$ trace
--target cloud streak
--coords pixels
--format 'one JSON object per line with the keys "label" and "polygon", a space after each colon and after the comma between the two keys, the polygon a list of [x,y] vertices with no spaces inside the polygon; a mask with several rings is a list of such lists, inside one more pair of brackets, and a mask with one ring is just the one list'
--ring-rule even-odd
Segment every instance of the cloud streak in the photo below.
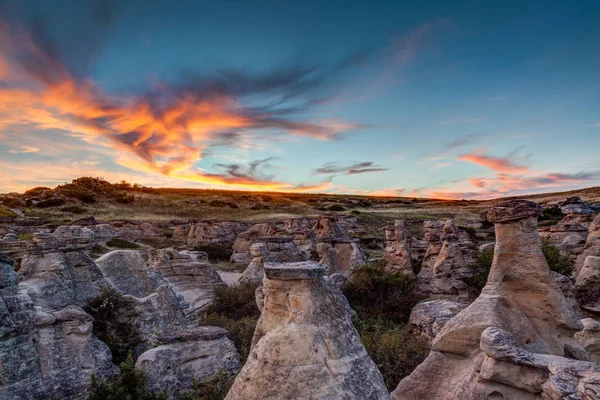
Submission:
{"label": "cloud streak", "polygon": [[314,170],[313,175],[325,174],[334,175],[355,175],[364,173],[379,172],[387,171],[389,168],[384,168],[378,165],[373,162],[359,162],[345,165],[341,165],[335,162],[325,164],[323,167],[318,168]]}
{"label": "cloud streak", "polygon": [[529,172],[529,168],[526,166],[518,164],[509,157],[497,157],[472,153],[474,154],[464,154],[457,157],[461,160],[473,163],[493,170],[497,172],[506,173],[525,173]]}

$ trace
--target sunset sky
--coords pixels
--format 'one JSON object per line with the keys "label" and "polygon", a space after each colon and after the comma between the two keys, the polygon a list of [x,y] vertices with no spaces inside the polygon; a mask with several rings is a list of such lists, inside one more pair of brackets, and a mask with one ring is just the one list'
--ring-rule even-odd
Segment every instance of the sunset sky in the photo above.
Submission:
{"label": "sunset sky", "polygon": [[0,193],[61,184],[81,176],[102,177],[110,181],[125,180],[155,187],[190,187],[460,198],[483,198],[581,188],[600,184],[600,1],[488,1],[412,0],[378,1],[327,0],[309,1],[80,1],[0,0]]}

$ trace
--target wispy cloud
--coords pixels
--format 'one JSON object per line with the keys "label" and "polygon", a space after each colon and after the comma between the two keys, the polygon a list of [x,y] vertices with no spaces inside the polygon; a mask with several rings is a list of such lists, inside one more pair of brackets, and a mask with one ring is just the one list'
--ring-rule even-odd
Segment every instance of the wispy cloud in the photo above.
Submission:
{"label": "wispy cloud", "polygon": [[509,157],[495,157],[482,154],[473,153],[471,154],[464,154],[459,156],[460,160],[466,161],[488,168],[497,172],[510,173],[525,173],[529,172],[529,168],[527,166],[518,164]]}
{"label": "wispy cloud", "polygon": [[480,140],[485,135],[481,133],[469,133],[471,134],[461,135],[456,137],[450,142],[445,145],[445,148],[449,150],[461,147],[466,145],[470,145]]}
{"label": "wispy cloud", "polygon": [[27,146],[20,146],[19,149],[13,149],[9,150],[9,153],[17,154],[24,153],[33,153],[38,152],[41,150],[39,148]]}
{"label": "wispy cloud", "polygon": [[488,97],[488,100],[492,101],[496,101],[508,99],[507,98],[506,96],[495,96],[493,97]]}
{"label": "wispy cloud", "polygon": [[387,171],[389,168],[384,168],[378,165],[373,162],[358,162],[350,164],[342,165],[336,162],[326,163],[323,167],[318,168],[314,170],[313,175],[323,174],[338,175],[353,175],[365,173]]}

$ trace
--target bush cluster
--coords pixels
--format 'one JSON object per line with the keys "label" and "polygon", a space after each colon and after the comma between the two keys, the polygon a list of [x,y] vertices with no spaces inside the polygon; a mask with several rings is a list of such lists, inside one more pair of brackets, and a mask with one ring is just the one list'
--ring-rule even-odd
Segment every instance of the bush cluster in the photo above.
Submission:
{"label": "bush cluster", "polygon": [[476,259],[475,263],[469,266],[471,273],[471,277],[467,279],[467,283],[471,289],[474,297],[478,296],[485,285],[493,262],[494,252],[494,247],[485,249],[484,251],[476,253]]}
{"label": "bush cluster", "polygon": [[213,302],[207,309],[204,324],[210,326],[218,326],[228,330],[230,333],[230,337],[239,352],[242,363],[244,363],[248,356],[254,332],[260,313],[255,300],[255,294],[256,286],[250,285],[237,285],[235,286],[223,286],[215,288]]}
{"label": "bush cluster", "polygon": [[397,323],[402,324],[408,321],[412,309],[422,298],[415,293],[415,281],[414,276],[404,274],[386,273],[381,266],[364,266],[353,272],[352,279],[346,286],[343,291],[352,307],[357,313],[361,319],[382,318]]}
{"label": "bush cluster", "polygon": [[428,352],[427,341],[418,335],[411,332],[406,326],[411,310],[422,298],[415,293],[414,277],[402,274],[389,273],[383,270],[381,266],[364,266],[354,272],[351,280],[344,289],[344,293],[353,309],[358,313],[355,325],[361,337],[362,343],[382,374],[388,389],[393,390],[398,384],[400,380],[412,372],[425,358]]}
{"label": "bush cluster", "polygon": [[137,330],[134,325],[133,320],[135,316],[132,311],[133,308],[131,303],[125,299],[121,293],[111,288],[101,287],[99,295],[88,300],[83,309],[94,318],[93,325],[93,333],[110,348],[112,355],[113,363],[117,364],[125,361],[129,354],[135,347],[141,343],[141,339]]}
{"label": "bush cluster", "polygon": [[542,241],[542,251],[551,270],[567,276],[571,276],[574,270],[574,263],[568,255],[563,253],[560,249],[546,241]]}
{"label": "bush cluster", "polygon": [[137,244],[120,238],[113,238],[107,242],[107,246],[114,247],[122,249],[138,249],[141,247]]}

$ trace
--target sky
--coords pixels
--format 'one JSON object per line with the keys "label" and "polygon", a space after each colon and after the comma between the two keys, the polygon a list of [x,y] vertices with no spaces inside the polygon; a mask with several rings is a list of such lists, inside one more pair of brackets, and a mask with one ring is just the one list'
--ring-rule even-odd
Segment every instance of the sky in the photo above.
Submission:
{"label": "sky", "polygon": [[0,0],[0,192],[22,191],[37,186],[56,186],[81,176],[101,177],[112,182],[124,180],[154,187],[181,187],[475,199],[565,190],[600,185],[600,1],[521,0],[478,1],[421,0],[181,1]]}

